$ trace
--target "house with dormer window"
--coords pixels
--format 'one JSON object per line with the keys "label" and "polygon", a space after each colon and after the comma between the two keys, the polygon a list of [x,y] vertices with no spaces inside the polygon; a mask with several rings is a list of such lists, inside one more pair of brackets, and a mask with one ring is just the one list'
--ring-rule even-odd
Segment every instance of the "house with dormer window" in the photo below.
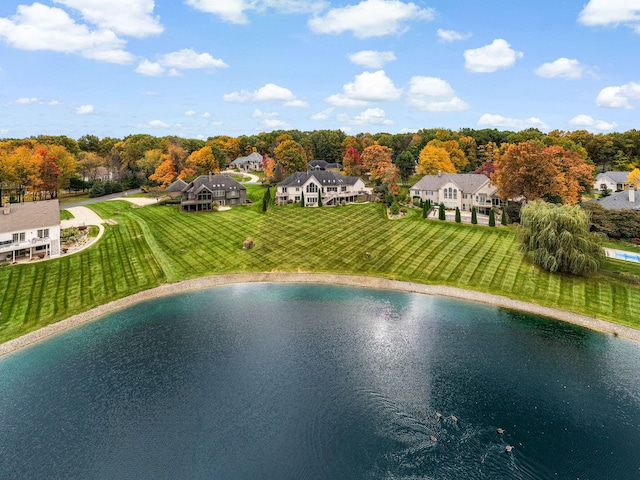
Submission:
{"label": "house with dormer window", "polygon": [[[214,204],[221,206],[232,206],[241,205],[246,202],[246,187],[227,175],[219,174],[214,174],[200,176],[181,189],[182,199],[180,203],[182,212],[191,212],[212,211]],[[178,180],[166,189],[169,190],[181,180]]]}
{"label": "house with dormer window", "polygon": [[482,174],[444,174],[440,172],[436,175],[426,176],[410,188],[410,193],[413,198],[418,198],[424,201],[429,200],[434,204],[444,204],[445,208],[450,209],[457,208],[461,211],[471,211],[474,206],[479,214],[488,214],[492,207],[501,206],[502,202],[497,195],[497,187],[491,184],[489,178]]}
{"label": "house with dormer window", "polygon": [[322,195],[322,204],[328,206],[337,205],[343,203],[353,203],[359,200],[364,200],[367,194],[363,180],[358,177],[346,176],[334,171],[322,170],[310,170],[305,172],[298,172],[288,177],[277,185],[276,202],[279,205],[290,203],[301,203],[304,197],[304,206],[314,206],[318,204],[319,195]]}

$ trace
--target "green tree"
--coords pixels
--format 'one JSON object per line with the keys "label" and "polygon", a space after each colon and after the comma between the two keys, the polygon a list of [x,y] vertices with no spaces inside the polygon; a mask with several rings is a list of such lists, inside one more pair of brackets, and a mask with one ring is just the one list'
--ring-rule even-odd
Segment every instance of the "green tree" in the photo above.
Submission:
{"label": "green tree", "polygon": [[602,247],[602,238],[599,234],[590,232],[590,222],[588,214],[579,206],[557,205],[537,201],[529,203],[523,207],[520,214],[521,222],[518,232],[522,250],[531,261],[547,271],[583,275],[597,270],[604,255]]}
{"label": "green tree", "polygon": [[471,216],[471,222],[473,225],[477,225],[478,224],[476,207],[474,206],[472,207]]}
{"label": "green tree", "polygon": [[506,226],[509,224],[509,218],[506,212],[506,210],[504,207],[500,210],[502,211],[501,216],[501,225]]}
{"label": "green tree", "polygon": [[286,171],[287,175],[290,175],[294,173],[306,171],[307,167],[307,158],[303,147],[298,143],[293,140],[284,140],[276,147],[274,151],[276,162],[282,165]]}
{"label": "green tree", "polygon": [[491,209],[489,213],[489,225],[490,227],[494,227],[496,226],[495,213],[493,209]]}
{"label": "green tree", "polygon": [[303,208],[305,205],[304,193],[301,193],[301,203],[300,203]]}
{"label": "green tree", "polygon": [[429,202],[427,199],[427,201],[423,203],[422,210],[422,215],[424,219],[428,218],[429,208]]}
{"label": "green tree", "polygon": [[458,207],[456,207],[455,214],[455,222],[457,223],[461,223],[461,215],[460,211]]}
{"label": "green tree", "polygon": [[322,207],[323,206],[322,199],[322,189],[320,188],[318,192],[318,207]]}
{"label": "green tree", "polygon": [[444,204],[440,204],[439,209],[439,219],[442,220],[446,220],[446,214]]}
{"label": "green tree", "polygon": [[271,192],[270,188],[267,188],[263,196],[262,203],[262,210],[263,212],[267,212],[271,199]]}
{"label": "green tree", "polygon": [[416,162],[415,158],[411,152],[407,150],[403,152],[396,158],[395,163],[399,174],[403,182],[406,182],[409,178],[415,172]]}

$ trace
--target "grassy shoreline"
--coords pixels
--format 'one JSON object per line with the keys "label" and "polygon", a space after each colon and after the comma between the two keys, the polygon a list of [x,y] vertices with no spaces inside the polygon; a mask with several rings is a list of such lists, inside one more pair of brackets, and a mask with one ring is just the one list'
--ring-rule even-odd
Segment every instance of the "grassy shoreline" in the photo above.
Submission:
{"label": "grassy shoreline", "polygon": [[[175,206],[154,206],[134,208],[126,201],[108,201],[89,206],[104,218],[117,218],[118,225],[105,225],[105,234],[96,245],[78,254],[32,265],[19,265],[0,269],[0,312],[0,343],[106,303],[168,283],[208,276],[234,273],[285,272],[310,272],[360,275],[431,285],[443,285],[503,296],[606,320],[640,329],[640,319],[634,317],[640,309],[640,287],[633,282],[640,274],[640,267],[615,260],[606,260],[603,274],[582,278],[547,273],[536,269],[532,277],[531,267],[518,251],[512,228],[492,228],[422,220],[419,210],[412,210],[401,220],[388,221],[381,205],[373,204],[331,208],[303,209],[297,206],[277,207],[263,215],[257,206],[241,207],[222,212],[182,215]],[[254,237],[257,246],[249,251],[240,249],[247,236]]]}

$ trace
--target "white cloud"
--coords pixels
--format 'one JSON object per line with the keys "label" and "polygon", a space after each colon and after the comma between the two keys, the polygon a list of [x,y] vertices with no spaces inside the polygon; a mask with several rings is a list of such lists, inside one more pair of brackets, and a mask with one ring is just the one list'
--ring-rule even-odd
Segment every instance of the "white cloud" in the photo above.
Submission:
{"label": "white cloud", "polygon": [[184,115],[190,117],[209,118],[211,117],[211,114],[209,112],[205,112],[201,114],[199,114],[195,111],[193,110],[189,110],[185,112],[184,111]]}
{"label": "white cloud", "polygon": [[580,79],[583,75],[585,68],[578,60],[565,58],[563,57],[549,63],[545,63],[535,70],[536,75],[547,78]]}
{"label": "white cloud", "polygon": [[47,105],[52,106],[58,106],[63,105],[63,103],[57,100],[51,100],[47,102]]}
{"label": "white cloud", "polygon": [[388,78],[383,70],[372,72],[364,72],[356,77],[354,82],[345,84],[342,93],[331,95],[324,100],[335,106],[357,107],[368,106],[372,103],[396,100],[401,96],[402,90],[395,87],[392,81]]}
{"label": "white cloud", "polygon": [[633,107],[630,102],[630,100],[636,100],[640,99],[640,83],[631,82],[621,86],[614,86],[606,87],[599,92],[595,103],[600,107],[613,108],[632,109]]}
{"label": "white cloud", "polygon": [[32,104],[41,103],[37,98],[33,97],[22,97],[15,100],[15,103],[25,105]]}
{"label": "white cloud", "polygon": [[93,105],[81,105],[80,107],[76,108],[76,114],[81,115],[85,115],[94,113],[95,109]]}
{"label": "white cloud", "polygon": [[212,14],[219,17],[223,20],[231,23],[240,24],[248,23],[248,19],[245,12],[250,11],[265,12],[268,8],[280,13],[311,13],[320,11],[328,4],[322,0],[186,0],[185,3],[200,11]]}
{"label": "white cloud", "polygon": [[289,89],[270,83],[253,92],[242,90],[223,95],[224,102],[237,102],[242,103],[251,101],[258,102],[283,102],[284,106],[297,107],[308,107],[307,103],[297,98]]}
{"label": "white cloud", "polygon": [[311,116],[310,119],[319,121],[322,120],[326,120],[331,117],[330,116],[334,110],[334,109],[335,108],[332,107],[325,109]]}
{"label": "white cloud", "polygon": [[541,120],[535,117],[532,117],[524,120],[508,118],[500,115],[485,114],[480,117],[476,125],[482,126],[500,128],[505,128],[513,130],[519,130],[531,128],[537,128],[541,130],[550,130],[549,126]]}
{"label": "white cloud", "polygon": [[448,82],[439,78],[431,77],[413,76],[410,82],[410,87],[407,96],[408,104],[413,108],[417,110],[436,112],[443,112],[460,111],[469,109],[469,105],[456,96],[455,92]]}
{"label": "white cloud", "polygon": [[152,15],[155,5],[154,0],[54,0],[54,2],[80,11],[85,20],[102,28],[109,29],[123,35],[137,37],[144,37],[161,33],[163,28],[159,21],[159,17]]}
{"label": "white cloud", "polygon": [[171,128],[171,125],[168,124],[160,120],[153,120],[145,124],[138,125],[139,128],[160,128],[164,129]]}
{"label": "white cloud", "polygon": [[385,63],[393,61],[397,59],[393,52],[389,51],[384,52],[369,50],[364,50],[347,56],[352,63],[370,68],[381,68]]}
{"label": "white cloud", "polygon": [[589,130],[602,131],[609,131],[614,130],[618,125],[614,122],[608,122],[601,120],[597,120],[588,115],[581,114],[573,118],[569,122],[569,124],[579,127],[585,128]]}
{"label": "white cloud", "polygon": [[351,125],[391,125],[395,122],[386,118],[386,114],[384,110],[380,108],[369,108],[353,118],[345,114],[337,115],[337,121]]}
{"label": "white cloud", "polygon": [[450,42],[465,40],[471,38],[472,34],[468,33],[464,34],[451,30],[438,29],[437,34],[441,42],[452,43]]}
{"label": "white cloud", "polygon": [[122,49],[127,43],[116,36],[114,32],[107,29],[91,30],[85,25],[78,24],[63,9],[46,6],[40,3],[35,3],[31,6],[19,5],[16,14],[9,18],[0,18],[0,38],[15,48],[26,50],[45,50],[77,54],[87,58],[112,63],[124,64],[133,62],[135,58],[132,54]]}
{"label": "white cloud", "polygon": [[148,76],[159,76],[163,74],[166,70],[158,63],[148,61],[150,60],[143,59],[135,70],[138,73]]}
{"label": "white cloud", "polygon": [[364,0],[358,4],[340,8],[334,8],[330,10],[323,16],[316,16],[309,20],[309,26],[313,32],[325,34],[340,34],[346,31],[352,31],[355,37],[362,38],[377,37],[402,33],[408,29],[406,25],[409,21],[422,20],[431,20],[434,16],[434,10],[429,8],[423,9],[412,3],[406,3],[399,0]]}
{"label": "white cloud", "polygon": [[491,44],[477,49],[469,49],[464,52],[465,62],[465,67],[470,71],[482,73],[489,73],[497,71],[499,69],[505,69],[514,65],[517,60],[523,57],[523,53],[513,50],[508,42],[503,39],[495,39]]}
{"label": "white cloud", "polygon": [[209,53],[203,53],[199,54],[191,49],[182,49],[182,50],[170,53],[160,56],[156,62],[152,62],[146,59],[142,60],[135,71],[146,76],[160,76],[165,74],[166,71],[168,76],[181,76],[180,69],[203,69],[226,68],[228,65],[222,60],[213,58]]}
{"label": "white cloud", "polygon": [[279,118],[279,114],[276,112],[264,112],[256,108],[252,114],[252,118],[260,119],[261,121],[258,127],[259,130],[272,129],[276,129],[287,128],[289,125],[284,121]]}
{"label": "white cloud", "polygon": [[637,0],[590,0],[579,15],[578,21],[586,26],[608,26],[615,27],[621,24],[628,26],[634,29],[636,33],[640,33],[640,2]]}
{"label": "white cloud", "polygon": [[2,135],[9,133],[9,130],[7,129],[0,129],[0,134],[4,134]]}

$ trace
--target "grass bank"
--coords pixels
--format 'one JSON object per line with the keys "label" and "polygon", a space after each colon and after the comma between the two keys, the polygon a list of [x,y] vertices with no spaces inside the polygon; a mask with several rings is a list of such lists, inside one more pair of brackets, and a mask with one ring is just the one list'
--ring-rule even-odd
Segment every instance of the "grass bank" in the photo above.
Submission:
{"label": "grass bank", "polygon": [[[499,295],[592,316],[640,328],[640,287],[633,283],[640,278],[640,266],[607,259],[603,273],[585,278],[551,274],[536,269],[533,277],[531,266],[518,251],[512,228],[493,228],[423,220],[418,210],[410,210],[406,218],[393,221],[387,219],[382,206],[377,204],[358,205],[336,208],[302,208],[296,205],[274,208],[264,215],[257,205],[213,213],[181,214],[176,206],[154,206],[135,208],[125,201],[109,201],[90,206],[104,218],[118,218],[118,225],[107,225],[105,235],[96,245],[76,255],[41,263],[0,269],[0,285],[5,285],[0,294],[0,341],[4,341],[97,305],[164,283],[210,275],[243,272],[320,272],[375,276],[427,284],[441,284]],[[255,239],[255,249],[241,250],[242,243],[248,235]]]}

